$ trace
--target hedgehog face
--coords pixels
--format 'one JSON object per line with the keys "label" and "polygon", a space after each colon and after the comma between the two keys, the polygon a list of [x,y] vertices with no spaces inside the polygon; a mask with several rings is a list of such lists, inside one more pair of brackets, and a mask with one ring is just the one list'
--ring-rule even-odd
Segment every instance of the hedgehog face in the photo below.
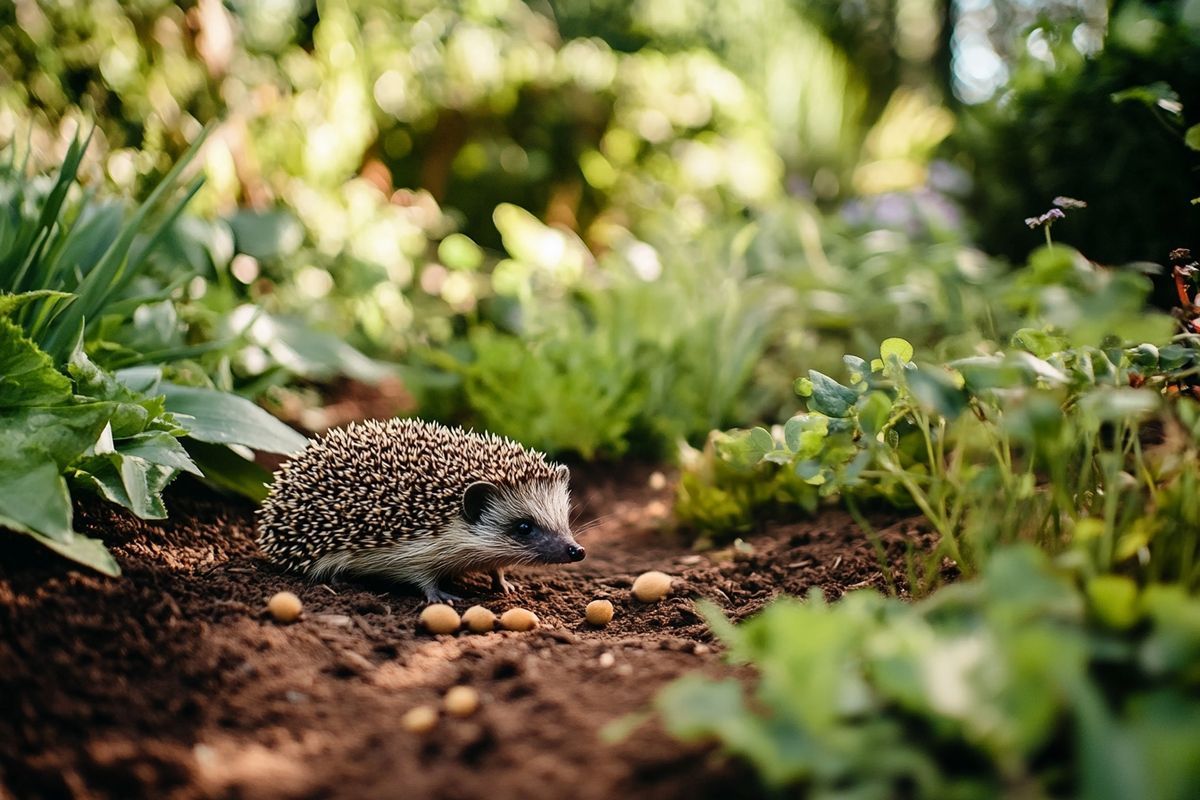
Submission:
{"label": "hedgehog face", "polygon": [[514,486],[502,486],[484,481],[473,483],[465,490],[462,506],[463,516],[475,537],[485,541],[489,551],[503,554],[510,563],[565,563],[583,560],[586,552],[576,542],[570,531],[569,516],[568,470],[559,466],[553,478],[530,480]]}

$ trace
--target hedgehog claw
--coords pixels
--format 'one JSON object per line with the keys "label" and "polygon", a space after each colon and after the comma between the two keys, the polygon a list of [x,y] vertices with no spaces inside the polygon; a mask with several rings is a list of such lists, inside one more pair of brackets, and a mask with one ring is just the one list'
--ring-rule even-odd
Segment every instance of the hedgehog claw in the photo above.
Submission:
{"label": "hedgehog claw", "polygon": [[505,594],[510,594],[518,591],[519,586],[507,580],[502,569],[496,569],[492,574],[493,591],[501,592]]}
{"label": "hedgehog claw", "polygon": [[457,601],[462,601],[461,597],[446,592],[435,585],[424,588],[425,596],[430,603],[441,603],[452,604]]}

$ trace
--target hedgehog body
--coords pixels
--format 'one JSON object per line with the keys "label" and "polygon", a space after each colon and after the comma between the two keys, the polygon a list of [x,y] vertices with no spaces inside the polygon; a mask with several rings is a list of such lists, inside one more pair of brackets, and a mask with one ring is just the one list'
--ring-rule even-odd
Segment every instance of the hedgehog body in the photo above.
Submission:
{"label": "hedgehog body", "polygon": [[584,558],[569,529],[568,469],[510,440],[417,420],[355,423],[326,433],[282,466],[258,515],[259,544],[267,557],[280,566],[321,579],[341,574],[374,575],[419,586],[430,600],[454,600],[439,587],[441,580],[470,571],[490,571],[497,589],[510,590],[503,569],[519,564],[563,563]]}

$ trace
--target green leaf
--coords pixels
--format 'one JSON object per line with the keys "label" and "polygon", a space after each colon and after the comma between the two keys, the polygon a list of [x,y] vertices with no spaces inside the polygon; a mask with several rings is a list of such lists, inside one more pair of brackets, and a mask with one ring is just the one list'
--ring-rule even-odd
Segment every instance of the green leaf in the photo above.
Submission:
{"label": "green leaf", "polygon": [[1200,150],[1200,124],[1196,124],[1187,129],[1184,139],[1186,145],[1191,149],[1196,150]]}
{"label": "green leaf", "polygon": [[69,402],[71,398],[71,381],[55,369],[52,360],[30,340],[24,337],[19,327],[6,318],[0,318],[0,408],[51,405]]}
{"label": "green leaf", "polygon": [[297,452],[307,444],[307,439],[250,401],[236,395],[209,389],[181,386],[165,382],[158,389],[166,396],[166,409],[176,415],[190,437],[199,441],[217,444],[239,444],[261,451],[285,454]]}
{"label": "green leaf", "polygon": [[828,376],[814,370],[809,370],[809,376],[812,386],[812,396],[809,402],[810,409],[832,417],[846,417],[858,398],[858,393],[851,389],[842,385]]}
{"label": "green leaf", "polygon": [[962,390],[957,387],[952,377],[943,368],[926,366],[906,374],[906,378],[909,390],[918,403],[926,409],[937,413],[949,420],[955,420],[967,406],[967,400]]}
{"label": "green leaf", "polygon": [[141,433],[153,422],[158,422],[160,426],[174,427],[175,422],[166,415],[162,397],[147,397],[134,391],[111,374],[97,367],[84,353],[81,338],[69,358],[67,368],[76,383],[77,392],[90,398],[116,402],[116,408],[110,421],[114,438],[121,439]]}
{"label": "green leaf", "polygon": [[911,361],[914,354],[914,348],[907,340],[897,337],[892,337],[884,340],[880,346],[880,355],[882,360],[886,363],[890,358],[894,357],[899,360],[900,364],[905,364]]}
{"label": "green leaf", "polygon": [[101,541],[76,533],[67,541],[62,542],[45,538],[35,534],[34,538],[53,551],[66,558],[110,577],[118,577],[121,573],[120,567]]}
{"label": "green leaf", "polygon": [[0,316],[5,317],[33,302],[45,299],[63,300],[73,298],[72,293],[47,289],[42,289],[18,294],[0,293]]}
{"label": "green leaf", "polygon": [[98,441],[115,408],[113,403],[98,402],[66,406],[21,408],[0,412],[0,463],[4,468],[13,467],[23,468],[50,458],[63,470]]}
{"label": "green leaf", "polygon": [[196,441],[188,441],[186,446],[189,453],[202,472],[206,481],[220,488],[246,497],[256,502],[260,502],[266,498],[272,474],[254,462],[246,459],[231,451],[228,447]]}
{"label": "green leaf", "polygon": [[784,435],[786,446],[793,452],[797,451],[800,446],[800,438],[804,428],[803,421],[799,416],[794,416],[787,421],[784,426]]}
{"label": "green leaf", "polygon": [[396,373],[394,368],[370,358],[338,337],[326,332],[316,330],[302,320],[274,317],[263,314],[256,319],[253,328],[254,335],[270,354],[273,360],[294,374],[311,379],[328,379],[341,374],[370,384]]}
{"label": "green leaf", "polygon": [[857,384],[862,382],[870,371],[868,363],[863,359],[857,356],[847,354],[843,356],[843,362],[846,366],[849,374],[849,379],[852,384]]}
{"label": "green leaf", "polygon": [[1012,340],[1015,345],[1031,353],[1039,358],[1045,359],[1055,353],[1065,350],[1070,345],[1065,338],[1039,329],[1026,327],[1020,329],[1013,335]]}
{"label": "green leaf", "polygon": [[1161,404],[1161,396],[1156,392],[1145,389],[1136,389],[1128,387],[1113,388],[1103,387],[1092,391],[1082,396],[1079,401],[1079,408],[1095,419],[1106,422],[1145,417],[1158,409]]}
{"label": "green leaf", "polygon": [[173,468],[155,464],[134,456],[126,456],[119,453],[113,453],[85,459],[79,463],[76,479],[92,488],[103,497],[128,509],[142,519],[162,519],[166,517],[166,510],[162,500],[161,493],[178,472]]}
{"label": "green leaf", "polygon": [[873,437],[881,431],[889,418],[892,406],[892,400],[886,393],[875,391],[867,394],[858,402],[858,416],[859,424],[865,434]]}
{"label": "green leaf", "polygon": [[65,544],[73,537],[71,500],[59,467],[54,461],[48,459],[20,464],[8,464],[0,468],[0,525],[26,533],[35,534]]}
{"label": "green leaf", "polygon": [[116,442],[116,451],[122,455],[136,457],[151,463],[202,476],[200,469],[196,466],[179,440],[173,435],[164,431],[148,431]]}
{"label": "green leaf", "polygon": [[750,431],[749,438],[749,444],[753,455],[757,455],[759,458],[775,449],[775,444],[770,432],[765,429],[760,427],[756,427]]}
{"label": "green leaf", "polygon": [[1090,606],[1096,617],[1109,627],[1117,629],[1127,629],[1137,621],[1139,615],[1137,586],[1131,578],[1118,575],[1097,575],[1087,582],[1086,590]]}
{"label": "green leaf", "polygon": [[663,716],[665,726],[670,734],[685,741],[704,738],[748,716],[741,685],[737,680],[729,679],[718,681],[699,675],[688,675],[668,685],[656,698],[655,704]]}
{"label": "green leaf", "polygon": [[284,210],[256,211],[252,210],[240,210],[226,220],[233,233],[237,250],[262,261],[291,255],[304,243],[304,228],[292,213]]}

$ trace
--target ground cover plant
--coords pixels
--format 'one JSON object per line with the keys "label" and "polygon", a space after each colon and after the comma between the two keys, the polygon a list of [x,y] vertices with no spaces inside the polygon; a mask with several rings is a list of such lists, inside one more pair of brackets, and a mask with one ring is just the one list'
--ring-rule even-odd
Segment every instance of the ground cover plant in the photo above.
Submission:
{"label": "ground cover plant", "polygon": [[[1049,796],[1186,796],[1197,783],[1196,754],[1184,744],[1196,723],[1195,672],[1196,506],[1190,500],[1200,474],[1200,408],[1194,399],[1200,352],[1193,324],[1194,268],[1185,252],[1173,254],[1181,307],[1176,318],[1143,310],[1151,283],[1136,273],[1104,270],[1049,239],[1002,294],[1022,320],[1005,349],[934,364],[922,360],[908,340],[887,338],[869,358],[846,354],[844,383],[814,369],[795,383],[808,408],[781,426],[717,434],[681,483],[680,514],[714,539],[745,531],[759,513],[813,512],[824,499],[840,497],[871,537],[877,537],[863,509],[879,501],[917,508],[939,539],[927,554],[912,553],[903,572],[891,571],[879,545],[889,592],[930,593],[951,566],[959,580],[913,605],[866,592],[827,606],[817,592],[805,604],[781,600],[735,629],[710,608],[710,621],[737,659],[755,666],[757,677],[749,695],[738,681],[688,678],[671,685],[655,702],[667,729],[686,739],[711,738],[752,764],[770,786],[801,785],[817,797],[852,791],[884,796],[902,791],[919,796],[994,796],[1014,789]],[[1179,659],[1168,668],[1159,658],[1165,643]]]}

